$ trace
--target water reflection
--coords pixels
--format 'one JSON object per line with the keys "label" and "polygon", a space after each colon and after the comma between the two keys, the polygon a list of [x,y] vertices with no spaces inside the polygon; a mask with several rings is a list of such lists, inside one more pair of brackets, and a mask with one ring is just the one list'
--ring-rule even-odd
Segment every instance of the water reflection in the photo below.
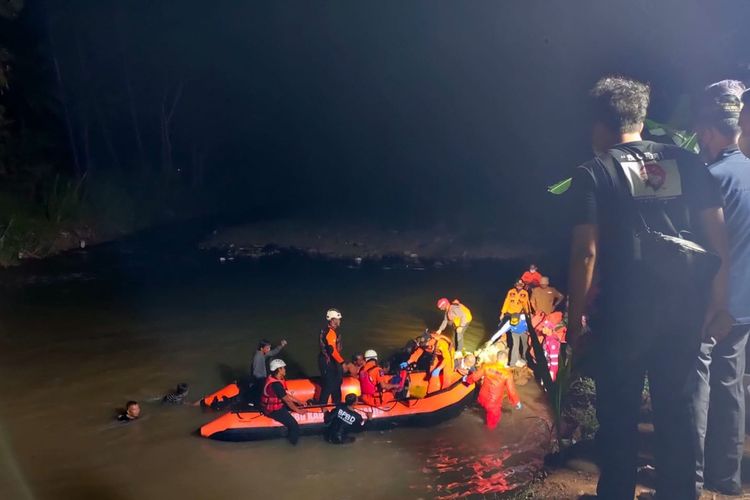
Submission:
{"label": "water reflection", "polygon": [[[317,437],[304,437],[296,449],[283,442],[221,443],[195,437],[196,429],[216,416],[190,407],[164,407],[149,400],[185,381],[195,398],[221,388],[234,373],[246,370],[259,337],[290,341],[283,357],[296,368],[293,376],[316,373],[317,333],[323,311],[334,304],[344,312],[344,351],[347,356],[371,348],[384,352],[398,348],[427,326],[436,326],[442,317],[434,308],[434,297],[446,294],[459,297],[478,312],[465,340],[470,348],[479,344],[495,324],[498,298],[518,269],[518,263],[464,269],[412,270],[348,269],[343,264],[276,260],[222,265],[199,257],[152,262],[142,256],[118,254],[115,263],[99,257],[74,265],[66,262],[63,281],[43,276],[24,279],[20,270],[12,271],[24,286],[0,288],[0,398],[0,424],[6,428],[8,455],[36,498],[247,498],[366,498],[444,497],[503,493],[524,482],[540,463],[541,429],[523,413],[507,412],[496,432],[485,431],[479,410],[467,411],[456,419],[429,429],[401,429],[361,434],[354,446],[332,447]],[[114,410],[130,399],[142,401],[143,417],[139,422],[110,426]],[[81,279],[69,279],[72,267]],[[533,390],[526,397],[539,397]]]}

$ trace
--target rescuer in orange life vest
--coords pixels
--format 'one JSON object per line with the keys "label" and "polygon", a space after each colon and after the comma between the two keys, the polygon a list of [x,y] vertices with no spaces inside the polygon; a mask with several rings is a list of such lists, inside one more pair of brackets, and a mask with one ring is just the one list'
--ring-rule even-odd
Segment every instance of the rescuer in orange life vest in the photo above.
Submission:
{"label": "rescuer in orange life vest", "polygon": [[366,404],[372,406],[376,406],[382,403],[382,392],[396,389],[400,386],[388,383],[383,370],[378,363],[378,356],[376,351],[369,349],[364,354],[366,361],[358,375],[360,383],[361,395],[361,400]]}
{"label": "rescuer in orange life vest", "polygon": [[321,391],[319,404],[327,404],[330,396],[333,398],[333,404],[337,404],[342,401],[341,392],[341,385],[343,381],[343,367],[344,359],[341,352],[341,337],[338,329],[341,323],[342,317],[341,313],[336,309],[329,309],[326,314],[327,326],[320,331],[319,338],[320,353],[319,356],[319,365],[321,376]]}
{"label": "rescuer in orange life vest", "polygon": [[444,319],[437,331],[440,335],[450,323],[453,327],[455,332],[455,345],[456,351],[461,352],[463,348],[464,333],[470,324],[473,318],[470,310],[457,299],[450,301],[446,298],[440,298],[437,303],[437,308],[444,312]]}
{"label": "rescuer in orange life vest", "polygon": [[411,355],[408,361],[409,365],[417,363],[424,354],[431,355],[431,361],[428,370],[429,377],[440,376],[440,388],[446,387],[449,384],[454,373],[454,353],[451,342],[449,338],[437,332],[431,332],[425,331],[422,338],[417,347]]}
{"label": "rescuer in orange life vest", "polygon": [[525,285],[522,280],[518,280],[514,286],[507,293],[500,312],[500,320],[502,323],[505,318],[506,314],[530,314],[530,301],[528,292],[525,289]]}
{"label": "rescuer in orange life vest", "polygon": [[271,361],[269,366],[271,373],[266,379],[263,390],[261,394],[260,405],[262,412],[267,416],[283,424],[288,430],[288,439],[293,445],[297,444],[299,437],[299,426],[297,422],[291,414],[289,410],[299,413],[304,413],[303,407],[305,403],[297,399],[287,392],[285,362],[280,359],[275,359]]}
{"label": "rescuer in orange life vest", "polygon": [[496,353],[489,356],[489,363],[485,363],[476,371],[464,378],[467,384],[475,383],[483,378],[482,384],[477,401],[486,411],[486,425],[488,429],[494,429],[501,419],[502,403],[506,390],[511,404],[518,410],[522,409],[522,405],[516,391],[510,371],[503,363],[498,362]]}

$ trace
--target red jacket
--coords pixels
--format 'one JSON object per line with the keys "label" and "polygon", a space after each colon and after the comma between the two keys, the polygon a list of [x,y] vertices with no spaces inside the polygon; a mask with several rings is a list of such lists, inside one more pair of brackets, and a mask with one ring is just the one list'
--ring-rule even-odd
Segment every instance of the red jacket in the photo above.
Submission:
{"label": "red jacket", "polygon": [[521,280],[527,285],[539,286],[542,276],[538,271],[534,272],[527,271],[522,274]]}
{"label": "red jacket", "polygon": [[500,363],[484,364],[480,369],[470,375],[467,380],[468,383],[474,383],[484,377],[478,398],[478,403],[485,408],[500,408],[506,391],[510,401],[514,406],[520,401],[512,379],[512,375],[506,367]]}

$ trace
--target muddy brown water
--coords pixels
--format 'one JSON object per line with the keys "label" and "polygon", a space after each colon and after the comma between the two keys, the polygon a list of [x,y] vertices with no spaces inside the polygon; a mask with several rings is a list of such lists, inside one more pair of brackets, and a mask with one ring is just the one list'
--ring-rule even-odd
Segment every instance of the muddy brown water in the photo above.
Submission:
{"label": "muddy brown water", "polygon": [[[459,297],[475,311],[475,319],[466,337],[467,346],[474,348],[491,333],[502,294],[523,264],[517,262],[422,268],[374,265],[357,268],[338,262],[323,262],[292,256],[220,264],[216,256],[189,251],[161,255],[119,247],[71,254],[47,263],[0,273],[0,499],[303,498],[448,498],[502,494],[524,484],[539,467],[547,439],[545,399],[533,382],[521,389],[526,408],[520,412],[507,411],[497,431],[484,430],[481,411],[469,407],[457,418],[434,427],[363,433],[352,446],[330,446],[316,436],[304,437],[296,448],[283,440],[239,443],[216,442],[195,436],[196,429],[216,416],[193,407],[164,407],[155,400],[179,382],[189,382],[191,400],[217,389],[247,368],[258,339],[289,340],[281,355],[290,366],[290,376],[316,374],[317,333],[326,308],[336,306],[343,312],[344,352],[348,355],[371,347],[386,354],[442,319],[433,304],[442,295]],[[127,425],[113,422],[114,411],[130,398],[141,402],[143,418]]]}

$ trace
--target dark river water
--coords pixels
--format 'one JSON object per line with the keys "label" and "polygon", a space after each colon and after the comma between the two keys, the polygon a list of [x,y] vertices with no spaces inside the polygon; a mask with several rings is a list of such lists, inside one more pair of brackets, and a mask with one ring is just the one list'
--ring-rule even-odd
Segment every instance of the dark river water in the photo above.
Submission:
{"label": "dark river water", "polygon": [[[476,314],[466,342],[471,349],[491,335],[502,296],[526,263],[514,262],[420,269],[368,265],[355,269],[343,263],[314,261],[298,256],[279,256],[253,261],[219,262],[218,257],[162,241],[152,244],[112,245],[0,272],[0,499],[302,498],[421,498],[496,495],[527,481],[539,458],[538,443],[547,426],[523,412],[506,412],[499,428],[491,434],[482,427],[482,413],[468,408],[460,417],[432,428],[406,429],[361,434],[354,446],[330,447],[317,436],[304,437],[295,449],[284,440],[243,443],[217,442],[197,437],[194,430],[216,416],[194,407],[164,407],[154,400],[181,381],[189,383],[191,400],[217,389],[246,368],[260,338],[290,342],[281,356],[290,364],[290,377],[316,374],[317,333],[326,309],[337,306],[343,313],[344,354],[372,348],[384,353],[397,348],[429,326],[437,326],[442,318],[433,305],[439,296],[460,297]],[[126,425],[113,422],[114,411],[130,398],[142,402],[141,420]],[[544,406],[543,399],[533,390],[526,405]]]}

